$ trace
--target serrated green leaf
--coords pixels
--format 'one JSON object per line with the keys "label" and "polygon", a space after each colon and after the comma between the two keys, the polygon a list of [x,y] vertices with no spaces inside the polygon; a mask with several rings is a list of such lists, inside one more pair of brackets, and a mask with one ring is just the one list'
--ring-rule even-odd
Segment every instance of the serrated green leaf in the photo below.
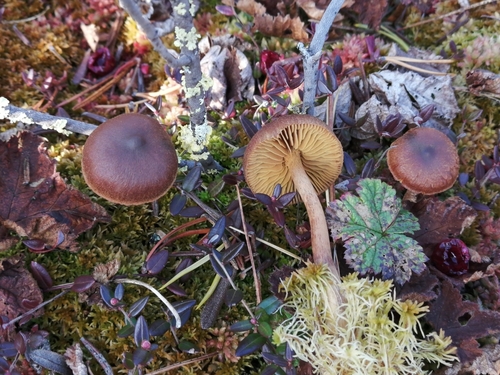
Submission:
{"label": "serrated green leaf", "polygon": [[410,278],[412,272],[418,273],[424,270],[427,259],[418,243],[405,234],[411,234],[419,229],[418,219],[403,208],[400,199],[396,197],[395,190],[388,185],[377,179],[363,179],[358,182],[357,196],[349,193],[331,203],[327,209],[328,223],[334,240],[340,239],[344,241],[345,250],[345,258],[348,264],[361,274],[381,274],[384,279],[394,278],[396,282],[402,284]]}

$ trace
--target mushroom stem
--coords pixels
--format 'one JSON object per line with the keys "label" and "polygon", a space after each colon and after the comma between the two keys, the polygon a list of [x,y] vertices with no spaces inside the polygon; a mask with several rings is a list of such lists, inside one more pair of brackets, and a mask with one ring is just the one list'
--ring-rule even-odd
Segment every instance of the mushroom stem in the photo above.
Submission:
{"label": "mushroom stem", "polygon": [[288,159],[287,165],[291,174],[291,177],[298,192],[306,208],[311,228],[311,239],[313,259],[316,264],[326,264],[335,276],[340,279],[339,265],[333,260],[328,229],[325,214],[315,189],[311,182],[309,177],[304,169],[301,158],[300,151],[294,149]]}

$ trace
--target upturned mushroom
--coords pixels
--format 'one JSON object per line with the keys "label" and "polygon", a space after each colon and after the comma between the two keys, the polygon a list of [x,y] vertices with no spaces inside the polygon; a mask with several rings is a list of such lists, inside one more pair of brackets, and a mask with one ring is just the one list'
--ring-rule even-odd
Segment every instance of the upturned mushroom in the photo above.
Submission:
{"label": "upturned mushroom", "polygon": [[177,155],[170,137],[158,121],[150,117],[139,114],[123,114],[105,122],[92,132],[88,138],[83,150],[82,169],[85,181],[96,194],[114,203],[126,205],[137,205],[154,201],[163,196],[174,182],[177,174]]}
{"label": "upturned mushroom", "polygon": [[406,200],[414,201],[417,194],[432,195],[445,191],[452,187],[459,174],[459,159],[456,147],[446,135],[437,129],[425,127],[418,127],[410,130],[393,142],[387,154],[388,166],[394,178],[402,184],[408,191],[405,196]]}
{"label": "upturned mushroom", "polygon": [[333,260],[328,230],[323,208],[318,197],[319,193],[330,187],[340,174],[343,162],[343,150],[340,142],[321,120],[309,115],[286,115],[278,118],[266,125],[254,135],[246,149],[243,164],[246,181],[253,192],[271,195],[276,184],[280,183],[282,187],[282,193],[297,191],[306,208],[311,227],[311,238],[314,263],[327,264],[334,274],[339,277],[338,265]]}

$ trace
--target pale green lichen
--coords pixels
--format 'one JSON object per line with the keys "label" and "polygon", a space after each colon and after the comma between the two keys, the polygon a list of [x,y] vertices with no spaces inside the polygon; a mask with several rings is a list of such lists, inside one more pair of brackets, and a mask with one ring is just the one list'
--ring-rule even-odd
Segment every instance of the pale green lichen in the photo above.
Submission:
{"label": "pale green lichen", "polygon": [[21,122],[25,124],[34,124],[34,121],[28,117],[25,113],[21,112],[11,112],[8,110],[9,100],[4,97],[0,97],[0,120],[6,119],[13,123]]}
{"label": "pale green lichen", "polygon": [[195,5],[194,1],[190,1],[190,10],[189,10],[192,17],[194,17],[196,13],[196,3]]}
{"label": "pale green lichen", "polygon": [[[310,264],[299,270],[281,284],[287,294],[283,308],[294,312],[293,316],[285,321],[274,331],[273,340],[276,344],[288,342],[298,358],[310,363],[318,373],[325,375],[348,374],[427,374],[423,367],[425,361],[436,362],[448,366],[457,359],[454,354],[456,349],[450,347],[451,339],[444,336],[444,332],[428,334],[423,340],[416,337],[423,332],[418,320],[429,310],[424,304],[411,301],[402,301],[395,299],[392,293],[392,281],[371,280],[364,278],[358,279],[358,274],[352,274],[344,278],[341,284],[325,265]],[[343,303],[333,312],[328,300],[328,296],[338,291],[344,297]]]}
{"label": "pale green lichen", "polygon": [[[8,120],[12,123],[16,123],[20,122],[27,125],[35,124],[35,121],[29,117],[26,113],[20,111],[12,112],[8,110],[9,100],[4,97],[0,97],[0,120],[4,119]],[[51,129],[65,135],[69,135],[72,133],[65,129],[67,121],[63,119],[58,119],[54,120],[41,121],[37,122],[43,129]]]}
{"label": "pale green lichen", "polygon": [[179,3],[178,5],[174,7],[174,11],[178,14],[182,16],[184,16],[185,15],[187,11],[186,7],[184,3]]}
{"label": "pale green lichen", "polygon": [[[181,79],[183,89],[185,93],[186,98],[188,99],[199,95],[203,92],[205,92],[212,86],[213,82],[213,81],[210,77],[203,75],[200,81],[193,87],[187,87],[186,85],[185,76],[183,75]],[[200,104],[204,103],[203,102],[203,99],[202,98]],[[187,71],[186,69],[183,70]]]}
{"label": "pale green lichen", "polygon": [[200,36],[194,27],[188,32],[182,28],[175,27],[175,37],[174,46],[181,48],[184,46],[189,50],[193,51],[196,50],[198,41]]}
{"label": "pale green lichen", "polygon": [[38,123],[43,129],[51,129],[56,131],[59,133],[66,135],[70,135],[72,133],[64,128],[66,128],[67,121],[62,119],[58,119],[56,120],[46,121],[42,121]]}
{"label": "pale green lichen", "polygon": [[[199,154],[204,149],[208,142],[212,131],[212,127],[206,122],[193,128],[189,125],[179,127],[178,139],[181,143],[181,147],[186,151],[192,154],[197,154],[191,156],[196,156],[199,161],[200,157],[204,154]],[[203,159],[209,155],[205,155]]]}

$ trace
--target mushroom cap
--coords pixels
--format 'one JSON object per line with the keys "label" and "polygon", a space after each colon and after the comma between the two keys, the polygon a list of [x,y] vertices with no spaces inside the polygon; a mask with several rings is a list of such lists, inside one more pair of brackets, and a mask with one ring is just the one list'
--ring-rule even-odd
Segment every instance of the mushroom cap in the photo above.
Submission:
{"label": "mushroom cap", "polygon": [[[330,187],[340,174],[343,163],[343,151],[341,143],[333,133],[327,128],[325,123],[315,117],[307,115],[286,115],[273,120],[257,132],[250,141],[245,152],[243,164],[246,181],[254,193],[262,193],[271,196],[276,185],[281,184],[283,194],[296,191],[291,175],[284,160],[294,150],[298,150],[305,170],[318,194]],[[297,196],[293,202],[300,201]]]}
{"label": "mushroom cap", "polygon": [[83,150],[82,167],[83,175],[87,184],[98,195],[112,202],[125,205],[137,205],[153,201],[164,195],[175,180],[177,173],[177,155],[170,137],[158,121],[150,117],[139,114],[122,114],[101,124],[88,138]]}
{"label": "mushroom cap", "polygon": [[395,179],[401,183],[405,188],[414,193],[420,193],[426,195],[431,195],[439,193],[451,188],[458,176],[459,172],[459,159],[456,147],[450,139],[443,133],[437,129],[425,127],[418,127],[410,130],[402,136],[393,142],[387,154],[387,160],[389,168]]}

